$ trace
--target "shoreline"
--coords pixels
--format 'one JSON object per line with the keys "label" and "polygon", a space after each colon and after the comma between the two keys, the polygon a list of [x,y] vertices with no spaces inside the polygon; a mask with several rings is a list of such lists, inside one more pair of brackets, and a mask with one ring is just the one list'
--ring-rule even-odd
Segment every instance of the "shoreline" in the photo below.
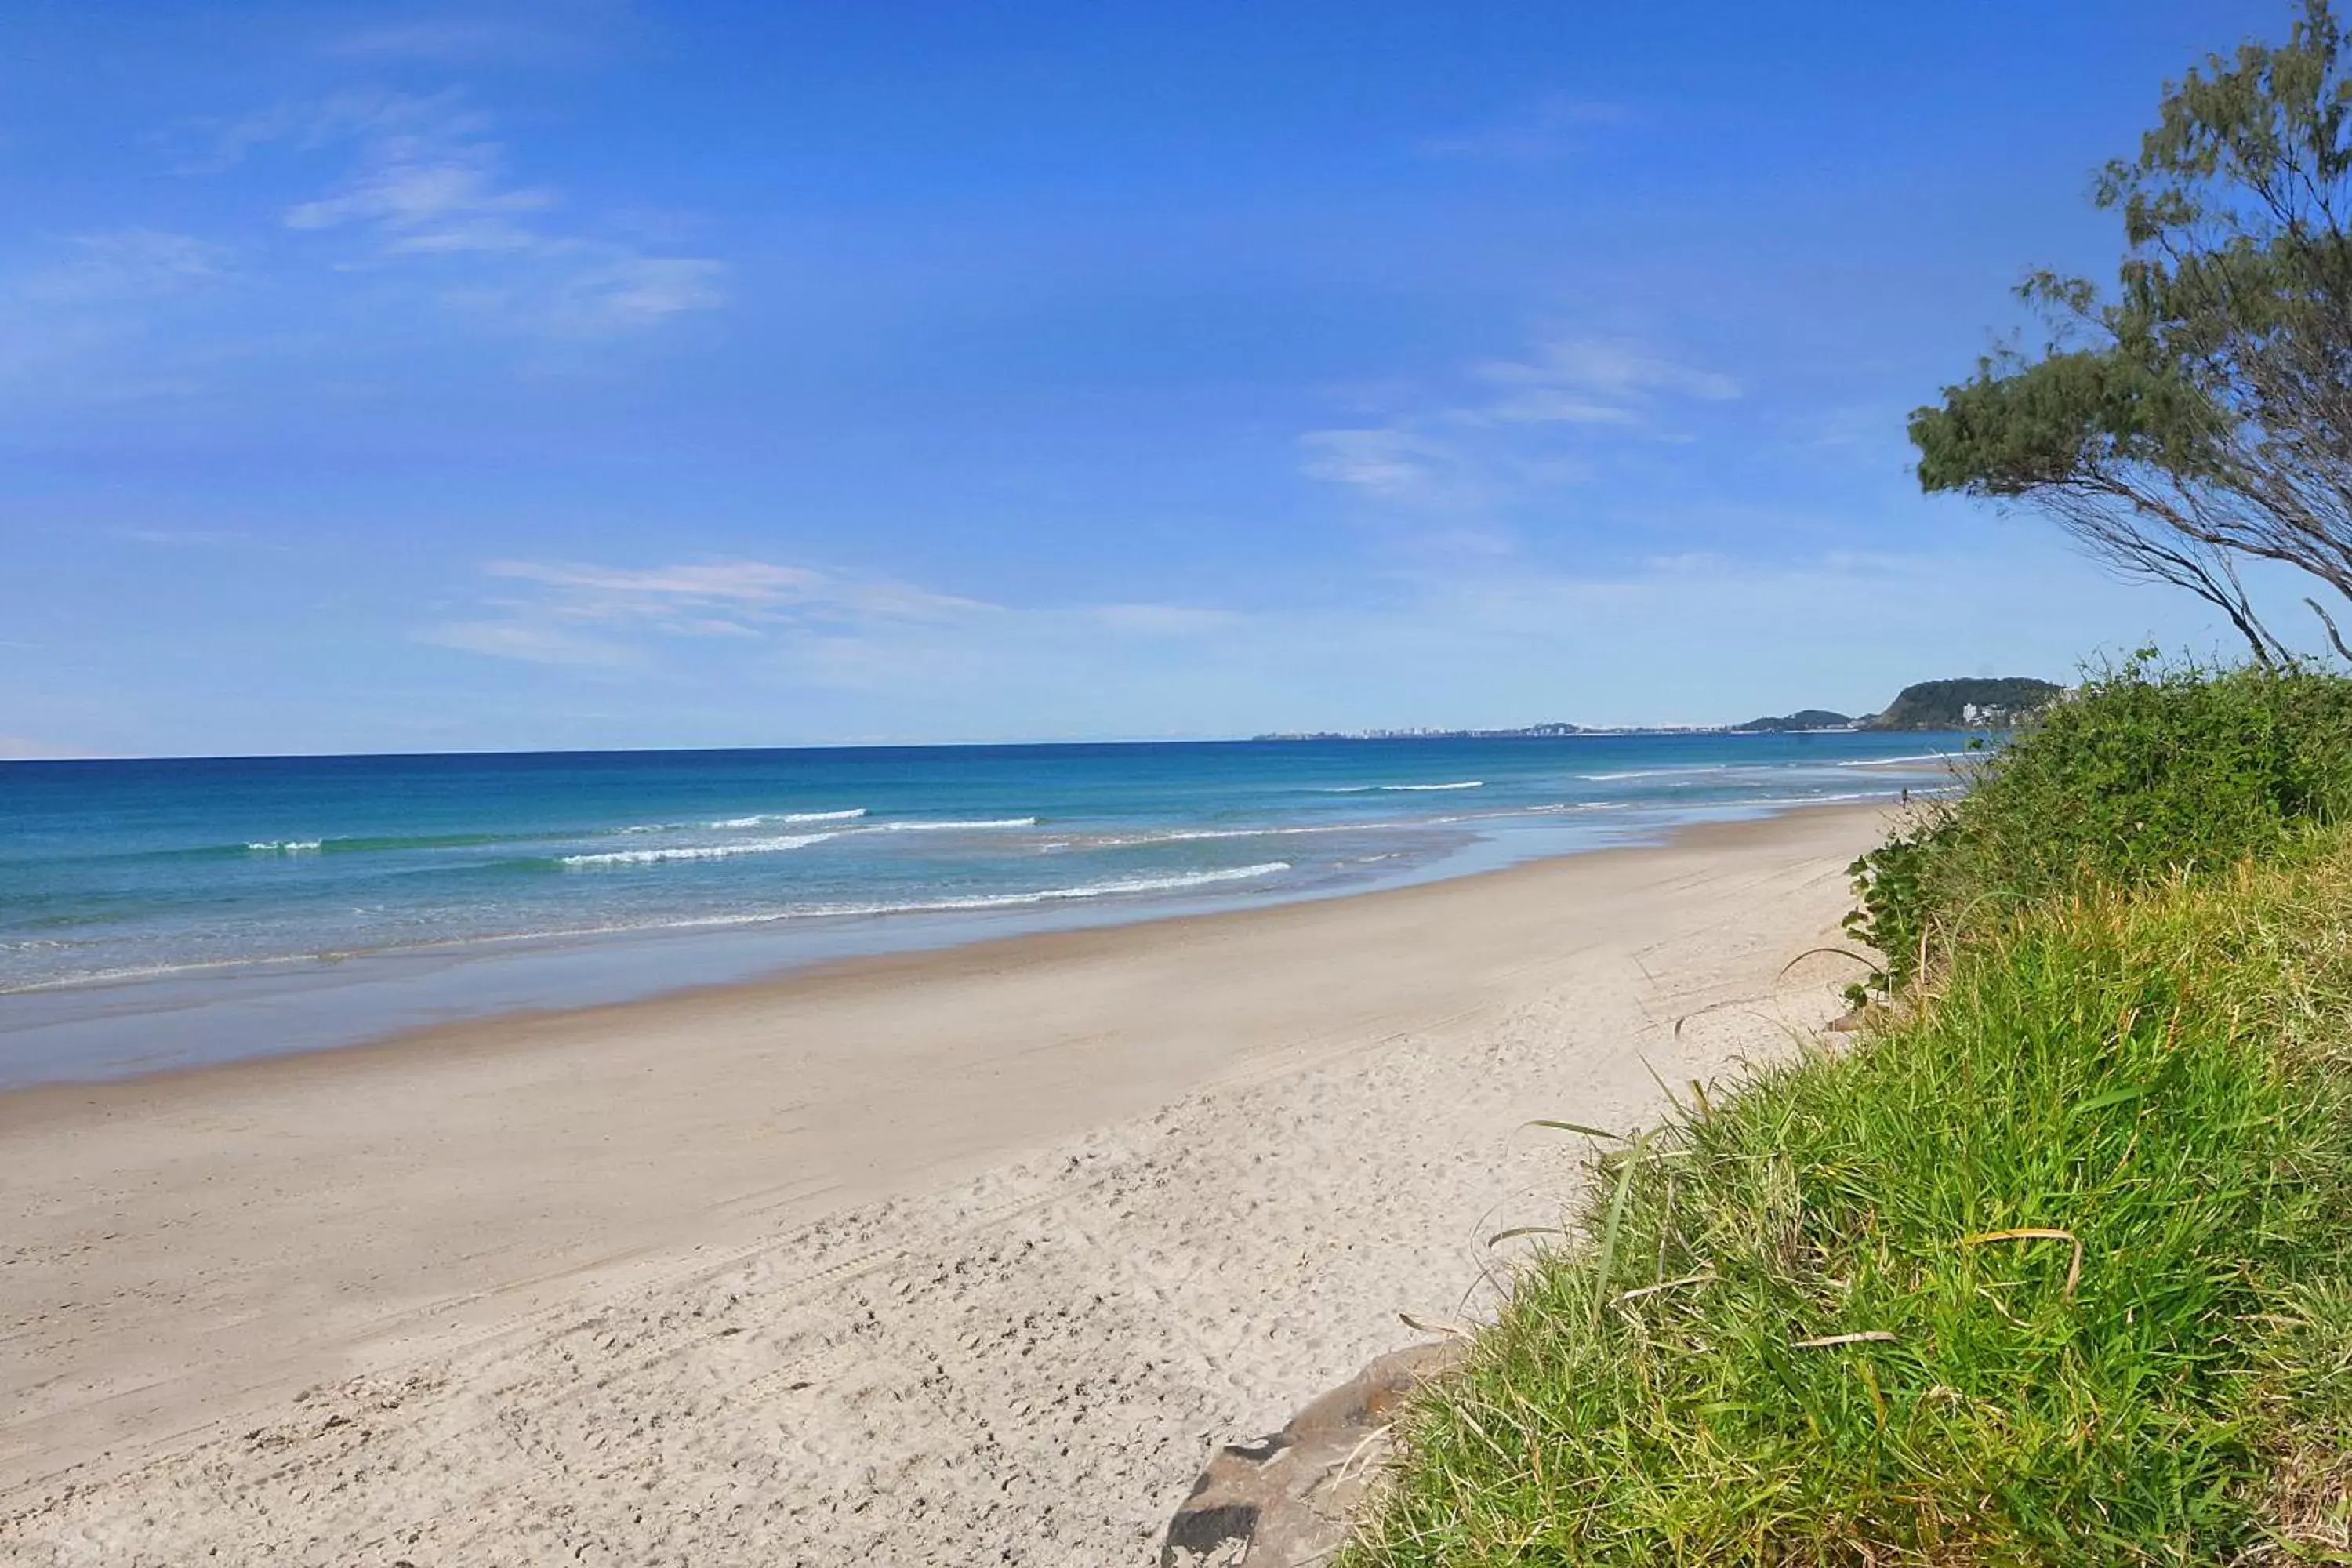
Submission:
{"label": "shoreline", "polygon": [[[1684,834],[1861,805],[1891,809],[1893,801],[1728,804],[1692,820],[1647,825],[1589,843],[1572,840],[1597,828],[1577,821],[1569,846],[1529,848],[1507,837],[1473,837],[1433,860],[1360,882],[1255,897],[1248,889],[1161,899],[1133,906],[1063,904],[988,910],[922,910],[834,917],[774,916],[764,921],[475,938],[356,952],[233,960],[150,973],[75,980],[0,993],[0,1098],[42,1088],[112,1083],[265,1058],[299,1058],[409,1040],[452,1028],[552,1014],[571,1014],[739,987],[776,984],[870,960],[914,958],[997,942],[1212,917],[1380,895],[1575,857],[1667,845]],[[236,1045],[265,1027],[275,1042],[257,1048]],[[142,1043],[161,1035],[174,1042],[167,1057]]]}
{"label": "shoreline", "polygon": [[[1398,1337],[1393,1312],[1349,1299],[1379,1279],[1437,1317],[1477,1270],[1459,1255],[1478,1210],[1507,1197],[1492,1142],[1528,1116],[1632,1114],[1656,1099],[1642,1054],[1711,1074],[1739,1052],[1786,1047],[1725,1004],[1787,992],[1819,1012],[1828,981],[1779,968],[1833,925],[1845,902],[1843,868],[1886,816],[1876,804],[1698,825],[1660,845],[1580,852],[1505,869],[1328,900],[1037,934],[845,961],[760,981],[572,1011],[453,1024],[360,1046],[0,1094],[0,1134],[16,1175],[1,1358],[0,1542],[154,1507],[187,1465],[261,1463],[218,1432],[322,1400],[407,1455],[396,1496],[318,1507],[280,1500],[279,1525],[356,1550],[361,1525],[339,1509],[400,1510],[437,1498],[471,1518],[566,1483],[541,1474],[509,1503],[431,1479],[432,1423],[498,1388],[562,1383],[612,1354],[583,1350],[578,1325],[626,1317],[658,1339],[750,1300],[818,1319],[782,1336],[772,1324],[664,1353],[726,1380],[701,1360],[791,1345],[835,1361],[848,1402],[793,1428],[811,1451],[794,1486],[856,1489],[861,1454],[925,1434],[874,1435],[876,1389],[905,1369],[838,1340],[842,1300],[887,1272],[986,1242],[975,1276],[1018,1323],[1065,1311],[1087,1277],[1126,1281],[1087,1321],[1013,1366],[976,1368],[1000,1435],[1031,1375],[1079,1369],[1089,1419],[1144,1423],[1100,1452],[1132,1464],[1122,1491],[1095,1500],[1163,1520],[1203,1445],[1278,1418],[1301,1394]],[[1124,1367],[1154,1338],[1265,1314],[1281,1374],[1218,1367],[1196,1342],[1177,1385],[1113,1398]],[[1008,1268],[1003,1227],[1045,1213],[1074,1216],[1022,1255],[1090,1254],[1068,1279]],[[961,1286],[908,1277],[913,1322],[926,1335],[975,1321]],[[1068,1488],[1069,1443],[1059,1458],[966,1459],[1007,1485]],[[847,1504],[782,1538],[843,1547],[878,1522]],[[1521,1151],[1555,1181],[1573,1152]],[[171,1538],[190,1548],[210,1526],[176,1518]],[[1123,1180],[1125,1208],[1086,1206]]]}

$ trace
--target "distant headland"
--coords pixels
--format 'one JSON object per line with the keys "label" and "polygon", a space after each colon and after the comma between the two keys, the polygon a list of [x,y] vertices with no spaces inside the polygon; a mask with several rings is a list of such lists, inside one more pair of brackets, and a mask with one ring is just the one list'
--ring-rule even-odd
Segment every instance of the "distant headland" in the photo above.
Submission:
{"label": "distant headland", "polygon": [[1824,709],[1811,709],[1727,725],[1588,726],[1559,721],[1507,729],[1382,729],[1354,731],[1270,732],[1251,737],[1258,741],[1366,741],[1408,739],[1515,739],[1623,735],[1787,733],[1848,731],[2008,730],[2064,693],[2064,687],[2029,677],[1948,679],[1920,682],[1904,688],[1885,708],[1875,714],[1850,715]]}

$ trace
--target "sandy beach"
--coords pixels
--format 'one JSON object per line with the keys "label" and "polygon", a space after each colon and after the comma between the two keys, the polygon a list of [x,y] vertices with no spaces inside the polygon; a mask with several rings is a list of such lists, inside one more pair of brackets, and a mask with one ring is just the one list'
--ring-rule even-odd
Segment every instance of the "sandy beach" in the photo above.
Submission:
{"label": "sandy beach", "polygon": [[0,1555],[32,1563],[1102,1563],[1150,1562],[1159,1531],[1215,1445],[1266,1429],[1375,1354],[1429,1336],[1404,1324],[1481,1315],[1507,1263],[1481,1237],[1557,1219],[1581,1150],[1519,1125],[1534,1116],[1628,1127],[1655,1113],[1660,1088],[1784,1052],[1833,1013],[1850,963],[1801,952],[1835,938],[1848,861],[1880,832],[1878,807],[1829,807],[1402,890],[858,962],[750,985],[445,1028],[364,1047],[0,1097]]}

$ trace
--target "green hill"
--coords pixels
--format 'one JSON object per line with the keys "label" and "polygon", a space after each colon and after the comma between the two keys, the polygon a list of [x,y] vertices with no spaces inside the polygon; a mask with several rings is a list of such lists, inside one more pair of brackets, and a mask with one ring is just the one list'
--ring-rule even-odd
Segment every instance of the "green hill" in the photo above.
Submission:
{"label": "green hill", "polygon": [[2014,678],[1956,679],[1921,682],[1905,688],[1884,711],[1861,722],[1860,728],[1875,731],[1915,731],[2011,728],[2020,719],[2042,708],[2060,695],[2063,689],[2042,679]]}

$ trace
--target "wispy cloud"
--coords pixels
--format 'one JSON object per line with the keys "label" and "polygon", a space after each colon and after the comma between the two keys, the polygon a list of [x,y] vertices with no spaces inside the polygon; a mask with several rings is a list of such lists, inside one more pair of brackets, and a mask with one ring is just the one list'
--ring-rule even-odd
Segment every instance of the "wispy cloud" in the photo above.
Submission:
{"label": "wispy cloud", "polygon": [[1309,431],[1299,438],[1305,476],[1346,488],[1370,504],[1400,510],[1460,516],[1591,476],[1597,455],[1591,437],[1673,439],[1678,435],[1664,417],[1681,405],[1736,400],[1743,388],[1728,375],[1679,363],[1630,338],[1562,335],[1544,340],[1523,358],[1474,363],[1454,378],[1454,397],[1427,399],[1373,426]]}
{"label": "wispy cloud", "polygon": [[194,236],[134,226],[110,232],[72,236],[64,242],[62,256],[26,276],[19,286],[24,297],[47,304],[113,301],[157,298],[188,291],[215,282],[229,274],[232,254],[229,248]]}
{"label": "wispy cloud", "polygon": [[1742,385],[1732,376],[1675,363],[1625,338],[1579,338],[1548,341],[1528,360],[1486,362],[1471,367],[1473,379],[1495,389],[1490,400],[1448,411],[1447,418],[1465,424],[1569,424],[1641,425],[1661,399],[1680,397],[1710,402],[1730,401],[1741,396]]}
{"label": "wispy cloud", "polygon": [[1633,117],[1622,105],[1553,93],[1481,124],[1422,140],[1417,148],[1424,156],[1522,163],[1548,162],[1574,154],[1585,148],[1595,130],[1628,124]]}
{"label": "wispy cloud", "polygon": [[357,164],[333,189],[286,211],[285,225],[297,231],[350,233],[361,239],[363,258],[379,265],[432,261],[444,268],[445,300],[567,336],[638,331],[677,315],[724,304],[723,264],[712,258],[651,254],[635,244],[593,233],[562,218],[561,193],[511,177],[507,147],[487,134],[488,121],[451,98],[394,98],[328,114],[308,134],[334,141],[337,129],[358,148]]}
{"label": "wispy cloud", "polygon": [[1345,486],[1366,498],[1390,506],[1420,509],[1478,504],[1490,489],[1471,470],[1471,464],[1458,446],[1401,424],[1380,427],[1328,429],[1309,432],[1299,438],[1305,455],[1302,470],[1308,478]]}
{"label": "wispy cloud", "polygon": [[842,690],[898,691],[927,681],[957,684],[1010,662],[1084,668],[1095,658],[1162,658],[1171,642],[1213,656],[1255,624],[1248,614],[1213,605],[1142,601],[1013,607],[915,584],[797,563],[732,559],[635,565],[499,559],[479,568],[489,585],[471,606],[413,632],[416,641],[491,658],[596,671],[725,668],[731,679],[789,682]]}
{"label": "wispy cloud", "polygon": [[241,120],[184,127],[178,138],[184,172],[222,174],[274,147],[310,159],[341,151],[350,158],[343,174],[325,189],[282,210],[281,226],[294,235],[341,244],[330,261],[342,269],[409,269],[446,305],[523,329],[572,338],[630,332],[726,303],[725,264],[709,256],[670,254],[643,226],[576,215],[562,190],[518,176],[510,147],[493,134],[494,121],[461,94],[350,90],[305,103],[278,105]]}
{"label": "wispy cloud", "polygon": [[804,623],[831,617],[937,620],[988,613],[996,607],[979,600],[937,593],[889,580],[855,577],[809,567],[747,559],[637,569],[520,561],[496,561],[483,567],[491,577],[536,584],[551,590],[552,608],[573,618],[685,624],[698,629],[714,615],[741,617],[749,621]]}
{"label": "wispy cloud", "polygon": [[559,204],[552,191],[502,184],[503,149],[494,142],[404,133],[373,138],[359,169],[332,194],[292,207],[283,216],[287,227],[316,231],[354,225],[370,235],[383,254],[446,254],[468,251],[509,252],[531,249],[547,242],[525,222],[527,216],[545,212]]}
{"label": "wispy cloud", "polygon": [[[1962,556],[1825,554],[1771,560],[1694,550],[1590,570],[1462,556],[1382,574],[1378,591],[1270,612],[1151,602],[996,606],[934,590],[779,562],[713,561],[643,566],[499,562],[488,604],[415,634],[420,641],[511,663],[571,668],[585,688],[620,677],[675,692],[681,710],[713,700],[799,738],[1011,738],[1414,724],[1727,721],[1769,709],[1880,703],[1908,672],[1974,666],[1979,647],[2043,647],[2084,585],[2062,573],[2032,573],[2019,597],[1966,626],[1930,613]],[[1792,644],[1784,628],[1826,605],[1844,605],[1837,638]]]}
{"label": "wispy cloud", "polygon": [[637,255],[614,248],[583,247],[563,258],[578,263],[549,289],[542,300],[542,320],[551,330],[574,336],[650,327],[682,312],[719,308],[727,302],[724,264],[712,258]]}
{"label": "wispy cloud", "polygon": [[938,626],[999,615],[999,607],[980,600],[936,592],[893,580],[862,577],[801,565],[738,559],[640,567],[513,560],[492,561],[482,567],[485,576],[522,589],[488,596],[479,614],[427,626],[415,633],[420,640],[478,653],[543,663],[615,667],[636,661],[643,637],[757,640],[794,639],[861,633],[884,626]]}
{"label": "wispy cloud", "polygon": [[587,668],[617,668],[638,662],[632,649],[612,641],[585,637],[558,627],[516,620],[479,620],[440,623],[419,628],[412,635],[419,642],[479,655],[533,663]]}

